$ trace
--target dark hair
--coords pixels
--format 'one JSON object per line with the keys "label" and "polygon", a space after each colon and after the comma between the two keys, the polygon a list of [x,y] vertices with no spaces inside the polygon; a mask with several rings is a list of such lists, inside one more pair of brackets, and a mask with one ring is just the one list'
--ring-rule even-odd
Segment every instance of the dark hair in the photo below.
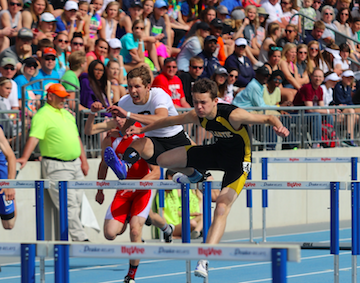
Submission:
{"label": "dark hair", "polygon": [[163,65],[165,66],[167,63],[176,62],[176,59],[173,57],[169,57],[165,59]]}
{"label": "dark hair", "polygon": [[355,17],[353,18],[351,23],[360,22],[360,17]]}
{"label": "dark hair", "polygon": [[215,71],[212,76],[211,75],[210,80],[214,81],[217,85],[218,89],[218,94],[217,96],[221,98],[222,97],[224,97],[226,91],[227,91],[228,86],[227,77],[225,80],[223,84],[219,85],[218,84],[216,81],[216,76],[218,75],[222,76],[220,74],[216,74]]}
{"label": "dark hair", "polygon": [[210,95],[210,97],[213,101],[216,97],[217,98],[218,89],[217,84],[213,81],[207,78],[202,78],[195,82],[193,86],[193,93],[207,93],[207,91]]}
{"label": "dark hair", "polygon": [[170,169],[167,169],[165,175],[166,180],[170,175],[171,177],[177,172]]}
{"label": "dark hair", "polygon": [[44,38],[40,40],[39,39],[37,46],[37,50],[41,50],[43,48],[49,47],[54,48],[54,45],[52,41],[51,42],[48,38]]}
{"label": "dark hair", "polygon": [[127,80],[129,81],[130,79],[138,77],[141,78],[143,84],[146,88],[150,83],[151,85],[151,76],[149,70],[146,66],[141,66],[130,71],[127,75]]}
{"label": "dark hair", "polygon": [[240,74],[239,69],[232,67],[228,67],[227,70],[230,75],[230,72],[235,71],[237,71],[239,75],[239,72]]}
{"label": "dark hair", "polygon": [[95,46],[97,46],[100,42],[104,42],[107,44],[108,48],[109,46],[108,42],[104,39],[102,38],[98,38],[95,42]]}
{"label": "dark hair", "polygon": [[278,76],[280,76],[283,81],[284,79],[284,75],[282,71],[280,70],[277,70],[273,71],[269,78],[269,81],[271,81]]}
{"label": "dark hair", "polygon": [[200,15],[199,17],[202,22],[206,22],[206,17],[208,13],[210,10],[214,10],[215,12],[215,16],[216,14],[216,8],[209,6],[208,7],[201,11]]}
{"label": "dark hair", "polygon": [[74,39],[76,38],[80,38],[83,39],[82,33],[80,32],[75,32],[74,31],[73,36],[70,43],[72,44]]}
{"label": "dark hair", "polygon": [[337,21],[342,24],[341,19],[340,21],[340,16],[343,11],[346,10],[348,11],[349,15],[347,21],[346,19],[346,23],[351,23],[353,19],[352,20],[351,10],[348,8],[341,8],[338,12],[336,18]]}
{"label": "dark hair", "polygon": [[280,51],[278,52],[282,53],[282,47],[279,47],[274,44],[270,44],[269,46],[268,57],[271,57],[276,51]]}
{"label": "dark hair", "polygon": [[[88,74],[90,85],[98,101],[100,101],[104,107],[108,106],[103,96],[103,93],[106,93],[107,83],[107,75],[104,64],[99,60],[95,60],[90,63],[90,64],[88,68]],[[97,65],[100,64],[103,66],[104,70],[103,74],[100,80],[96,80],[94,73],[95,66]]]}
{"label": "dark hair", "polygon": [[348,44],[346,43],[341,43],[339,47],[340,51],[346,52],[350,52],[350,48]]}

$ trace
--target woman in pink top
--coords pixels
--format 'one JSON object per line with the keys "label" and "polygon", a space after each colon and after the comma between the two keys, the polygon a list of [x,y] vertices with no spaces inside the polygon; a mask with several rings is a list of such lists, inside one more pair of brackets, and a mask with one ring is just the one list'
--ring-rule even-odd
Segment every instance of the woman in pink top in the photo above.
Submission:
{"label": "woman in pink top", "polygon": [[95,41],[95,47],[94,51],[91,51],[86,54],[87,62],[88,67],[92,61],[95,60],[99,60],[104,63],[104,61],[107,55],[109,48],[109,46],[106,40],[101,38],[100,38]]}

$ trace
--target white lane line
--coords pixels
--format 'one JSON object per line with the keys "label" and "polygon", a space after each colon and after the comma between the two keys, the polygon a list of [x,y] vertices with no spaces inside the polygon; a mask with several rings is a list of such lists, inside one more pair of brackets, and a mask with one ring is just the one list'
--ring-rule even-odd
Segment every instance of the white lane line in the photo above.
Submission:
{"label": "white lane line", "polygon": [[[209,268],[209,272],[211,271],[226,270],[236,268],[243,268],[253,266],[265,265],[269,265],[272,263],[268,262],[260,262],[256,263],[253,263],[237,265],[229,266],[214,268]],[[155,278],[162,277],[168,277],[172,276],[183,275],[187,273],[185,272],[175,272],[177,273],[172,273],[156,275],[141,277],[136,278],[136,281]],[[327,255],[315,256],[308,257],[302,258],[300,259],[303,260],[316,259],[321,258],[333,256],[334,255],[328,254]],[[123,282],[123,279],[119,280],[118,280],[99,282],[102,283],[110,283]],[[263,282],[262,280],[268,281],[273,279],[271,278],[269,279],[260,279],[260,281],[246,281],[249,282]],[[344,255],[352,253],[350,252],[345,252],[343,253],[338,254],[340,255]],[[345,270],[348,268],[345,268],[340,271]],[[239,282],[242,283],[246,283],[244,282]],[[193,271],[190,272],[193,273]],[[211,274],[210,277],[211,279]]]}
{"label": "white lane line", "polygon": [[[74,269],[70,269],[69,272],[81,271],[86,270],[96,269],[111,268],[120,266],[124,266],[128,265],[128,263],[125,263],[121,264],[108,265],[98,266],[94,266],[82,268]],[[146,264],[159,262],[168,261],[170,260],[156,260],[144,261],[140,263],[142,264]],[[18,278],[21,278],[21,274],[16,276],[5,277],[1,278],[0,276],[0,281],[2,280],[6,280]],[[45,272],[45,275],[54,274],[54,271],[50,271],[52,272]],[[36,273],[35,276],[40,276],[40,273]]]}
{"label": "white lane line", "polygon": [[[267,236],[267,238],[278,237],[288,236],[299,235],[310,234],[326,232],[330,232],[330,230],[318,230],[320,231],[305,232],[297,233],[293,233],[283,234]],[[249,240],[249,238],[242,238],[240,239],[233,239],[223,240],[220,242],[233,242]],[[351,228],[343,228],[338,230],[341,230],[339,231],[347,230],[351,230]],[[253,239],[262,239],[262,237],[257,237]],[[306,241],[309,242],[311,241]]]}

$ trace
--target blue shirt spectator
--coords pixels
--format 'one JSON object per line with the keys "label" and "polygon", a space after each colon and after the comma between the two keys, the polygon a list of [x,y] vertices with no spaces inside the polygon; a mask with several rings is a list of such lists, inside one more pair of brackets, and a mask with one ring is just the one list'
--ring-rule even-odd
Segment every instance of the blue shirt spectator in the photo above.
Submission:
{"label": "blue shirt spectator", "polygon": [[244,56],[247,42],[244,38],[238,38],[235,42],[235,49],[233,54],[232,54],[226,59],[224,67],[228,69],[233,67],[239,71],[239,75],[237,81],[233,84],[238,87],[246,87],[249,82],[255,77],[255,73],[252,65],[248,57]]}
{"label": "blue shirt spectator", "polygon": [[[346,105],[353,105],[352,97],[351,95],[352,89],[351,84],[347,85],[346,82],[343,76],[343,81],[338,82],[335,86],[333,96],[333,100],[336,106],[341,104]],[[344,74],[345,74],[350,71],[345,71]]]}
{"label": "blue shirt spectator", "polygon": [[[130,54],[130,50],[135,49],[137,50],[138,49],[139,41],[135,41],[132,33],[128,33],[122,37],[121,40],[122,47],[120,53],[123,57],[123,60],[125,64],[132,62],[132,57]],[[144,50],[144,45],[143,47],[143,52]]]}
{"label": "blue shirt spectator", "polygon": [[204,50],[200,53],[196,56],[198,56],[204,60],[204,69],[202,74],[199,78],[210,78],[214,72],[217,68],[221,67],[219,60],[215,57],[213,55],[217,47],[217,39],[215,36],[211,35],[205,38],[204,43]]}

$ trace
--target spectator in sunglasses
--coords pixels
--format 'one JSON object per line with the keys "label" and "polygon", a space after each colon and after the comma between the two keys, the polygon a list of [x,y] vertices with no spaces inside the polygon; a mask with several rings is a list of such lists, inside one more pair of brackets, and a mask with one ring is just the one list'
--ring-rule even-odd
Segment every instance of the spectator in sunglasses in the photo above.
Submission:
{"label": "spectator in sunglasses", "polygon": [[68,48],[69,44],[68,36],[65,32],[61,32],[59,33],[58,33],[54,40],[54,45],[57,52],[56,61],[54,70],[59,73],[59,75],[61,78],[64,74],[66,70],[67,64],[67,56],[66,52]]}
{"label": "spectator in sunglasses", "polygon": [[74,33],[74,35],[70,42],[71,52],[77,51],[81,51],[85,52],[84,41],[83,37],[82,37],[81,33]]}
{"label": "spectator in sunglasses", "polygon": [[13,58],[16,62],[16,70],[20,70],[21,66],[18,62],[22,63],[24,59],[25,59],[32,56],[32,50],[31,46],[33,38],[33,32],[29,29],[25,28],[21,28],[18,33],[18,35],[15,41],[15,45],[13,45],[4,50],[0,55],[0,61],[5,57],[9,57]]}
{"label": "spectator in sunglasses", "polygon": [[27,86],[24,93],[22,90],[22,86],[29,83],[31,81],[37,76],[38,72],[38,64],[36,58],[31,57],[24,60],[23,65],[21,69],[21,74],[17,76],[14,80],[17,84],[18,94],[19,105],[21,105],[22,98],[27,100],[26,104],[25,113],[31,118],[36,112],[36,99],[41,99],[40,95],[36,96],[33,90],[33,85]]}
{"label": "spectator in sunglasses", "polygon": [[204,60],[197,56],[195,56],[190,59],[189,64],[189,71],[187,72],[181,72],[179,76],[180,79],[182,83],[186,101],[188,102],[191,107],[194,107],[192,97],[192,89],[193,85],[199,78],[203,72]]}
{"label": "spectator in sunglasses", "polygon": [[322,0],[314,0],[312,5],[311,7],[315,10],[316,16],[316,20],[320,20],[321,18],[321,13],[320,8],[322,4]]}
{"label": "spectator in sunglasses", "polygon": [[14,44],[15,40],[15,38],[17,35],[17,31],[22,28],[22,21],[21,12],[23,4],[22,0],[8,0],[8,9],[4,9],[4,7],[2,7],[3,9],[0,13],[0,30],[2,30],[5,28],[9,28],[13,30],[13,31],[10,38],[10,45]]}
{"label": "spectator in sunglasses", "polygon": [[[327,5],[325,6],[324,6],[321,13],[322,15],[322,20],[325,24],[326,27],[329,27],[337,31],[338,30],[335,24],[333,23],[332,23],[335,18],[335,14],[334,10],[331,6]],[[330,30],[325,28],[322,38],[325,42],[327,44],[335,43],[335,34],[334,32]]]}
{"label": "spectator in sunglasses", "polygon": [[297,38],[298,36],[298,29],[296,25],[292,24],[288,24],[285,29],[285,36],[279,39],[277,43],[277,46],[284,48],[287,43],[292,43],[296,45],[300,44]]}
{"label": "spectator in sunglasses", "polygon": [[[42,82],[42,88],[40,82],[36,83],[33,84],[33,88],[36,95],[40,95],[42,99],[46,99],[46,91],[49,86],[55,83],[58,83],[58,80],[50,80],[53,79],[60,79],[59,73],[54,70],[55,66],[56,57],[57,53],[55,49],[48,47],[43,50],[42,55],[40,59],[41,69],[40,68],[39,73],[34,79],[34,80],[43,80],[43,84]],[[46,79],[48,80],[44,80],[42,79]]]}
{"label": "spectator in sunglasses", "polygon": [[6,78],[11,80],[12,88],[11,87],[11,92],[8,98],[4,98],[3,102],[7,105],[7,109],[17,110],[19,109],[18,96],[18,88],[16,83],[13,79],[16,73],[16,65],[17,63],[14,58],[8,57],[6,57],[1,59],[0,64],[0,72],[2,76]]}

